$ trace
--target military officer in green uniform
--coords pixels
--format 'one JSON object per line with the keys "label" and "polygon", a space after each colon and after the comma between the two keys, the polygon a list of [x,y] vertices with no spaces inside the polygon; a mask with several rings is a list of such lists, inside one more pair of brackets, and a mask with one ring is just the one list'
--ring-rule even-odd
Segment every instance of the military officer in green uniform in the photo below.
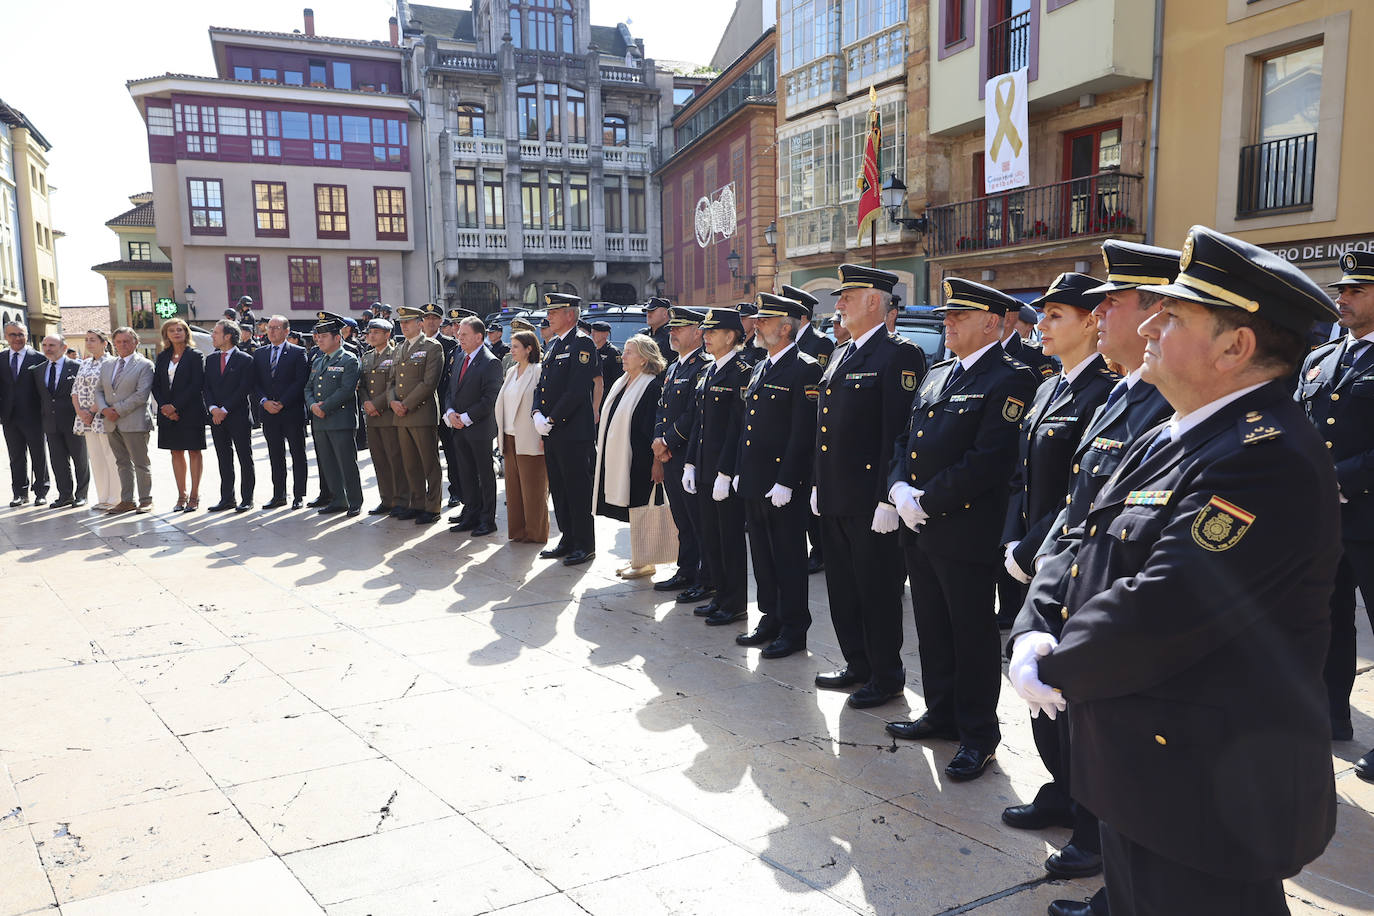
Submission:
{"label": "military officer in green uniform", "polygon": [[332,501],[318,510],[320,514],[347,513],[348,517],[355,517],[361,512],[362,494],[354,439],[356,428],[357,394],[360,366],[357,357],[343,348],[342,330],[345,325],[341,316],[322,311],[312,333],[319,353],[313,361],[305,392],[305,402],[311,421],[321,475],[332,495]]}
{"label": "military officer in green uniform", "polygon": [[396,345],[392,338],[392,321],[375,317],[367,326],[368,349],[362,355],[358,389],[368,430],[368,445],[380,498],[379,505],[369,511],[371,515],[387,515],[400,503],[400,453],[394,418],[388,402]]}
{"label": "military officer in green uniform", "polygon": [[439,461],[437,388],[443,371],[444,353],[442,344],[425,335],[422,325],[423,310],[412,307],[400,307],[396,311],[404,338],[396,347],[388,401],[395,420],[401,463],[401,473],[397,476],[404,500],[391,514],[394,519],[414,519],[416,524],[428,524],[439,520],[441,504],[441,478]]}

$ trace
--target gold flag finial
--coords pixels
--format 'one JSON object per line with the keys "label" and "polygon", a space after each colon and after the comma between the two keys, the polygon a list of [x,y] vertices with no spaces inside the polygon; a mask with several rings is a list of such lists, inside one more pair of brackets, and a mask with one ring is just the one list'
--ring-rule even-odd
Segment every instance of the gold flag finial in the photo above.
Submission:
{"label": "gold flag finial", "polygon": [[877,105],[877,95],[875,86],[871,85],[869,95],[871,105]]}

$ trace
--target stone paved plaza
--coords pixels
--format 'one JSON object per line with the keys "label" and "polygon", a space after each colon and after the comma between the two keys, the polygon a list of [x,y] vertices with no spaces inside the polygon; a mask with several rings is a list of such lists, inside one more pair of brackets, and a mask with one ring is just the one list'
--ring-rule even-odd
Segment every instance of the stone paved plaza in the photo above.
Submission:
{"label": "stone paved plaza", "polygon": [[[1000,825],[1001,808],[1030,798],[1044,777],[1021,702],[1004,686],[1001,711],[1005,740],[989,773],[969,785],[943,779],[952,743],[893,744],[882,722],[922,709],[915,636],[907,617],[907,701],[869,712],[847,709],[843,694],[813,689],[815,672],[840,666],[821,577],[812,577],[810,654],[768,662],[648,587],[614,577],[629,551],[626,527],[602,522],[597,560],[569,570],[499,535],[473,542],[437,526],[288,512],[176,516],[166,453],[155,454],[156,512],[107,520],[86,511],[0,510],[0,550],[5,560],[0,625],[0,914],[375,914],[852,914],[1042,914],[1052,898],[1086,898],[1099,881],[1048,882],[1041,864],[1068,832],[1022,833]],[[1369,633],[1362,617],[1362,673],[1356,687],[1356,741],[1334,746],[1340,807],[1338,834],[1323,857],[1287,885],[1294,914],[1374,913],[1374,786],[1355,779],[1349,763],[1374,744],[1374,680]],[[202,493],[218,491],[211,467]]]}

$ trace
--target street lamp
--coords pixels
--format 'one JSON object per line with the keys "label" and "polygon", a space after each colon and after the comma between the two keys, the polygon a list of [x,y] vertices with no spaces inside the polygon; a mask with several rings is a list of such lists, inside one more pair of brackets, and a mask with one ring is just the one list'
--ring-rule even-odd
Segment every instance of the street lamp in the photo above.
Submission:
{"label": "street lamp", "polygon": [[194,304],[196,297],[196,292],[192,286],[188,284],[183,291],[183,296],[185,300],[192,319],[195,320],[195,316]]}
{"label": "street lamp", "polygon": [[776,220],[772,220],[768,226],[764,231],[764,237],[766,242],[773,250],[776,255],[777,231],[777,227]]}
{"label": "street lamp", "polygon": [[746,293],[750,291],[755,277],[752,275],[741,276],[740,269],[742,259],[738,252],[732,249],[726,259],[732,278],[743,280]]}
{"label": "street lamp", "polygon": [[897,176],[895,172],[891,172],[888,178],[881,187],[881,199],[883,207],[888,211],[889,218],[892,223],[899,225],[904,229],[911,230],[924,234],[929,229],[929,219],[924,215],[914,218],[901,218],[897,214],[904,204],[907,194],[907,187]]}

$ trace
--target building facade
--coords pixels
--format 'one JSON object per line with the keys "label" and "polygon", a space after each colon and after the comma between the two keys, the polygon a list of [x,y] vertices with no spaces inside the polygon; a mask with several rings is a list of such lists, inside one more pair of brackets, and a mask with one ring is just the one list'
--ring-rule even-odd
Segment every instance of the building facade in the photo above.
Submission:
{"label": "building facade", "polygon": [[[926,250],[929,254],[932,290],[948,274],[983,281],[1027,300],[1043,291],[1061,271],[1101,272],[1100,243],[1106,236],[1140,240],[1146,237],[1149,202],[1150,113],[1156,0],[929,0],[926,44],[929,72],[929,133],[932,157],[943,163],[928,175]],[[993,195],[985,194],[985,84],[990,78],[1026,69],[1030,185]]]}
{"label": "building facade", "polygon": [[766,231],[776,221],[776,157],[773,150],[776,133],[776,29],[769,28],[699,94],[677,112],[672,121],[675,151],[656,172],[662,189],[664,294],[677,303],[701,308],[730,307],[758,292],[775,290],[776,259]]}
{"label": "building facade", "polygon": [[591,25],[589,0],[474,0],[471,11],[402,2],[398,12],[414,48],[412,64],[423,101],[423,141],[429,179],[434,279],[445,302],[484,313],[509,305],[537,305],[547,291],[571,292],[586,299],[630,304],[658,292],[663,280],[658,184],[652,172],[663,156],[659,137],[672,112],[672,75],[658,69],[624,25],[610,28]]}
{"label": "building facade", "polygon": [[[115,260],[96,265],[91,268],[106,280],[108,307],[106,330],[125,326],[134,328],[140,335],[140,351],[155,355],[160,343],[159,329],[163,321],[171,317],[192,318],[186,303],[181,301],[175,284],[173,263],[158,244],[153,193],[146,192],[129,196],[132,208],[105,223],[117,236],[118,256]],[[64,333],[71,334],[64,324]]]}
{"label": "building facade", "polygon": [[431,298],[424,252],[428,245],[417,116],[408,103],[404,59],[394,18],[389,41],[328,38],[315,34],[313,13],[306,9],[304,33],[279,33],[211,28],[214,77],[169,74],[132,81],[127,85],[147,128],[156,241],[171,261],[177,298],[196,320],[214,319],[245,295],[252,297],[256,314],[284,313],[304,325],[321,309],[354,315],[376,300],[414,305]]}
{"label": "building facade", "polygon": [[1374,45],[1374,7],[1356,0],[1230,0],[1205,5],[1168,0],[1165,14],[1158,198],[1158,236],[1162,243],[1178,245],[1192,224],[1203,223],[1276,252],[1306,271],[1320,285],[1340,277],[1339,256],[1349,249],[1374,250],[1374,181],[1366,164],[1374,129],[1362,88],[1374,80],[1374,59],[1362,51]]}
{"label": "building facade", "polygon": [[26,326],[31,337],[37,339],[56,331],[60,316],[55,243],[62,234],[54,229],[51,210],[51,194],[57,189],[48,183],[50,144],[22,113],[0,100],[0,311],[5,321],[17,320]]}

